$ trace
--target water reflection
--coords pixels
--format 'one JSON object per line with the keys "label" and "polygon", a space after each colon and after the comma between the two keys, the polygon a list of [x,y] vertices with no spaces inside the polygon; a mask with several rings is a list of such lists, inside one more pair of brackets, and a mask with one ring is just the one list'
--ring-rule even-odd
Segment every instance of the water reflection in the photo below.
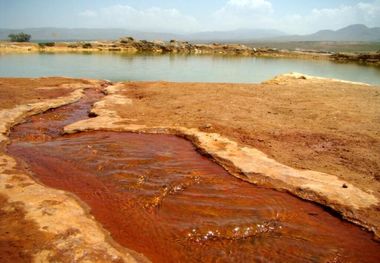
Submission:
{"label": "water reflection", "polygon": [[151,81],[158,80],[188,82],[223,82],[246,83],[258,83],[270,79],[276,75],[291,72],[300,72],[312,75],[370,83],[380,85],[380,68],[353,64],[339,64],[328,61],[293,59],[244,57],[232,56],[156,55],[132,55],[116,53],[93,53],[87,52],[79,54],[75,53],[53,54],[49,53],[35,54],[12,54],[0,55],[0,77],[7,77],[11,76],[28,77],[53,76],[84,77],[88,78],[107,79],[114,81],[130,80],[141,81]]}

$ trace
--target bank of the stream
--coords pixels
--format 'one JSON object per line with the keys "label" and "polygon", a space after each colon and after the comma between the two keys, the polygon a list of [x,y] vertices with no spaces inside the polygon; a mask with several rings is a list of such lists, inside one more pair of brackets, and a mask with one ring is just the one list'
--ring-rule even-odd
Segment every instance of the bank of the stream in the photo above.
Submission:
{"label": "bank of the stream", "polygon": [[258,187],[233,177],[219,166],[197,153],[191,143],[179,138],[167,135],[148,135],[112,132],[91,132],[62,136],[62,127],[81,119],[86,119],[92,103],[102,96],[99,92],[90,90],[82,101],[27,118],[26,122],[13,128],[10,134],[11,142],[8,148],[10,154],[24,163],[26,169],[33,173],[35,178],[44,184],[74,193],[91,208],[91,212],[120,244],[144,254],[154,262],[245,261],[258,261],[262,260],[281,261],[285,258],[289,261],[357,262],[364,260],[368,262],[379,262],[379,243],[372,240],[371,234],[334,216],[318,206],[298,199],[288,194]]}

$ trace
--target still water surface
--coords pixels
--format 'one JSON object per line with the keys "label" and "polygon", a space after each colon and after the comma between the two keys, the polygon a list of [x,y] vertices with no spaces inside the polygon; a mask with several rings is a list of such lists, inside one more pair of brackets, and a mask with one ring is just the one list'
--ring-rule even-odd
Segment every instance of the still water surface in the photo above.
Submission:
{"label": "still water surface", "polygon": [[29,77],[52,76],[83,77],[87,78],[106,79],[113,81],[129,80],[138,81],[149,81],[158,80],[188,82],[222,82],[245,83],[258,83],[272,78],[277,75],[290,72],[300,72],[311,75],[363,82],[380,85],[380,68],[353,64],[339,64],[328,61],[293,59],[283,59],[225,56],[197,56],[167,55],[156,56],[148,55],[126,55],[109,53],[105,54],[88,54],[84,53],[78,54],[67,53],[63,54],[47,54],[12,54],[0,55],[0,77]]}

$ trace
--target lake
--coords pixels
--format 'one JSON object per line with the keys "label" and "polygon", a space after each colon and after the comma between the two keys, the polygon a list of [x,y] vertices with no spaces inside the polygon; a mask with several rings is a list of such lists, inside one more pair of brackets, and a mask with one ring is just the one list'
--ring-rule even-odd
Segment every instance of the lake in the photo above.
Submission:
{"label": "lake", "polygon": [[305,74],[354,81],[380,85],[380,68],[353,64],[340,64],[328,61],[293,59],[265,58],[229,56],[215,56],[155,55],[129,55],[113,53],[75,53],[54,54],[40,53],[31,54],[0,54],[0,77],[26,77],[61,76],[86,78],[107,79],[113,81],[131,80],[136,81],[156,81],[160,80],[184,82],[222,82],[245,83],[258,83],[272,78],[277,75],[292,72],[300,72]]}

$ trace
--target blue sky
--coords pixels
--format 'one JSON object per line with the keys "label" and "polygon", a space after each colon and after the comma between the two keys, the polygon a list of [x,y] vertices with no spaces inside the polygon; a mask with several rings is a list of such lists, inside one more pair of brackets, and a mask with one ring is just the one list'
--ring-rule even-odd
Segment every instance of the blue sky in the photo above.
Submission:
{"label": "blue sky", "polygon": [[51,27],[70,27],[127,28],[135,30],[184,33],[189,32],[215,30],[229,30],[243,28],[270,28],[277,29],[290,33],[309,33],[322,29],[337,29],[350,24],[361,23],[371,26],[380,26],[380,0],[301,0],[295,1],[275,0],[144,0],[26,0],[0,0],[0,28]]}

